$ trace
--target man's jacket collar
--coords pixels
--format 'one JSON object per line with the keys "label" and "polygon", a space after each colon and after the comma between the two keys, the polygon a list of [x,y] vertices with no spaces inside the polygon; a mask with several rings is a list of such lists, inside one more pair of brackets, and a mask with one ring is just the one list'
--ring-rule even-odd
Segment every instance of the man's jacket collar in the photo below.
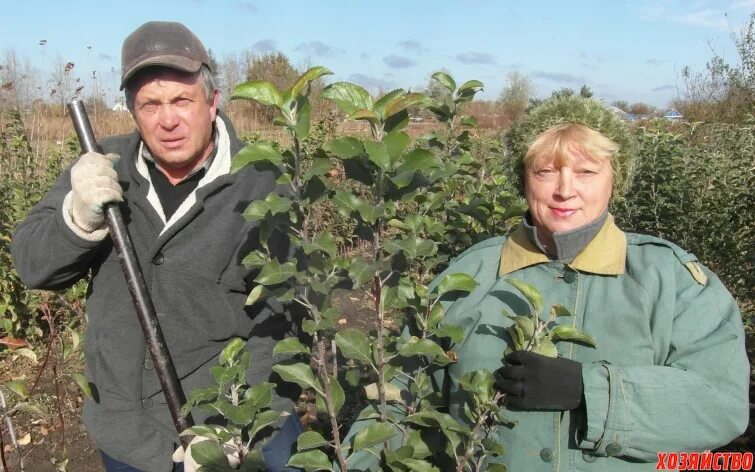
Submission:
{"label": "man's jacket collar", "polygon": [[[616,226],[613,217],[609,214],[599,232],[576,257],[568,266],[578,271],[604,275],[619,275],[625,273],[627,243],[625,234]],[[550,262],[550,259],[529,241],[521,224],[506,241],[502,248],[498,274],[502,276],[523,268],[537,264]]]}

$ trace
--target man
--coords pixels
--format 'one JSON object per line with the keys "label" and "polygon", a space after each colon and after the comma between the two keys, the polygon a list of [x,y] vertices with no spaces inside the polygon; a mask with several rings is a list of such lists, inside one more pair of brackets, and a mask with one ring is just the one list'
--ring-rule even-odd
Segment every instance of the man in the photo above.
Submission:
{"label": "man", "polygon": [[[171,455],[178,439],[138,323],[132,301],[106,226],[102,207],[109,202],[119,202],[170,352],[185,393],[214,383],[208,369],[231,336],[245,337],[253,362],[248,376],[253,383],[267,380],[272,368],[272,346],[295,328],[290,313],[271,301],[244,308],[252,274],[240,264],[241,259],[257,246],[258,230],[240,215],[249,202],[264,197],[276,187],[274,174],[248,167],[236,174],[230,174],[231,157],[243,147],[227,117],[218,112],[219,93],[209,68],[209,57],[201,41],[181,23],[149,22],[136,29],[122,44],[122,87],[137,128],[135,133],[100,140],[106,154],[85,153],[60,179],[17,229],[11,245],[16,267],[24,282],[33,288],[65,288],[91,273],[87,299],[89,323],[85,346],[87,378],[96,386],[94,398],[85,402],[83,417],[91,437],[101,451],[107,470],[171,471]],[[289,401],[280,398],[272,406],[283,411],[292,409]],[[288,444],[274,448],[287,454]],[[198,411],[193,414],[198,423],[203,419]]]}

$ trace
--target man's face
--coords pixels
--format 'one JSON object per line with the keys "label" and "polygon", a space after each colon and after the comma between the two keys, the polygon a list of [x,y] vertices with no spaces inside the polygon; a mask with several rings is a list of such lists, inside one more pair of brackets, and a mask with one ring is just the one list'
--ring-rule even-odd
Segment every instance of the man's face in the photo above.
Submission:
{"label": "man's face", "polygon": [[212,124],[216,116],[219,94],[215,92],[211,101],[208,102],[199,74],[188,74],[166,69],[139,77],[134,86],[135,93],[132,113],[138,130],[143,140],[147,145],[157,164],[166,169],[177,171],[183,170],[190,171],[210,154],[213,148],[212,137]]}

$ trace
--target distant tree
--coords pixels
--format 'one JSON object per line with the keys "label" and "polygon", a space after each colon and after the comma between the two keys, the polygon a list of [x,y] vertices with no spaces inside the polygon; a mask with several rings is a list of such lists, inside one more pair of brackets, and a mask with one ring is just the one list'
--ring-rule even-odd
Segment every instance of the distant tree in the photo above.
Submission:
{"label": "distant tree", "polygon": [[650,114],[654,110],[650,105],[640,102],[636,102],[638,103],[634,103],[630,106],[628,111],[633,114],[645,116]]}
{"label": "distant tree", "polygon": [[209,66],[210,70],[217,81],[221,80],[220,79],[220,66],[214,53],[212,49],[208,49],[208,54],[210,62]]}
{"label": "distant tree", "polygon": [[499,95],[498,104],[503,112],[514,122],[523,118],[534,92],[534,85],[530,79],[523,74],[517,71],[507,73],[506,84]]}
{"label": "distant tree", "polygon": [[682,68],[681,75],[684,85],[684,95],[673,101],[672,106],[682,113],[690,121],[701,121],[741,122],[749,115],[755,114],[755,13],[752,13],[747,23],[738,34],[732,33],[732,39],[735,44],[738,55],[739,64],[730,64],[720,55],[714,52],[714,57],[707,62],[705,71],[699,72],[687,67]]}
{"label": "distant tree", "polygon": [[270,52],[254,57],[251,62],[246,72],[246,80],[265,80],[271,82],[279,89],[288,89],[298,77],[299,73],[292,65],[287,55],[281,52]]}
{"label": "distant tree", "polygon": [[630,108],[630,106],[628,102],[624,100],[616,100],[612,102],[611,101],[611,105],[622,110],[623,111],[628,112]]}
{"label": "distant tree", "polygon": [[50,89],[50,100],[57,105],[58,111],[62,116],[65,112],[65,105],[75,97],[79,96],[84,89],[79,78],[75,74],[74,70],[75,64],[72,62],[64,60],[59,54],[54,63],[48,82]]}
{"label": "distant tree", "polygon": [[584,98],[591,98],[593,97],[593,93],[591,89],[585,84],[580,89],[579,95]]}
{"label": "distant tree", "polygon": [[15,107],[24,110],[29,108],[34,100],[38,95],[39,80],[38,73],[32,66],[28,57],[20,58],[13,49],[5,49],[0,60],[0,108],[11,107]]}

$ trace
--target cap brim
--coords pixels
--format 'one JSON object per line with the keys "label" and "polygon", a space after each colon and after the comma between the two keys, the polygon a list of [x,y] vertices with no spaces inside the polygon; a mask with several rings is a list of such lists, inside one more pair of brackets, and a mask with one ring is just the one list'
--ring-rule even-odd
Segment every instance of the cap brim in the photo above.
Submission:
{"label": "cap brim", "polygon": [[162,66],[190,73],[196,73],[202,67],[202,62],[187,58],[182,56],[170,55],[160,55],[151,57],[142,61],[135,65],[124,74],[119,90],[123,90],[127,82],[139,71],[147,67],[154,66]]}

